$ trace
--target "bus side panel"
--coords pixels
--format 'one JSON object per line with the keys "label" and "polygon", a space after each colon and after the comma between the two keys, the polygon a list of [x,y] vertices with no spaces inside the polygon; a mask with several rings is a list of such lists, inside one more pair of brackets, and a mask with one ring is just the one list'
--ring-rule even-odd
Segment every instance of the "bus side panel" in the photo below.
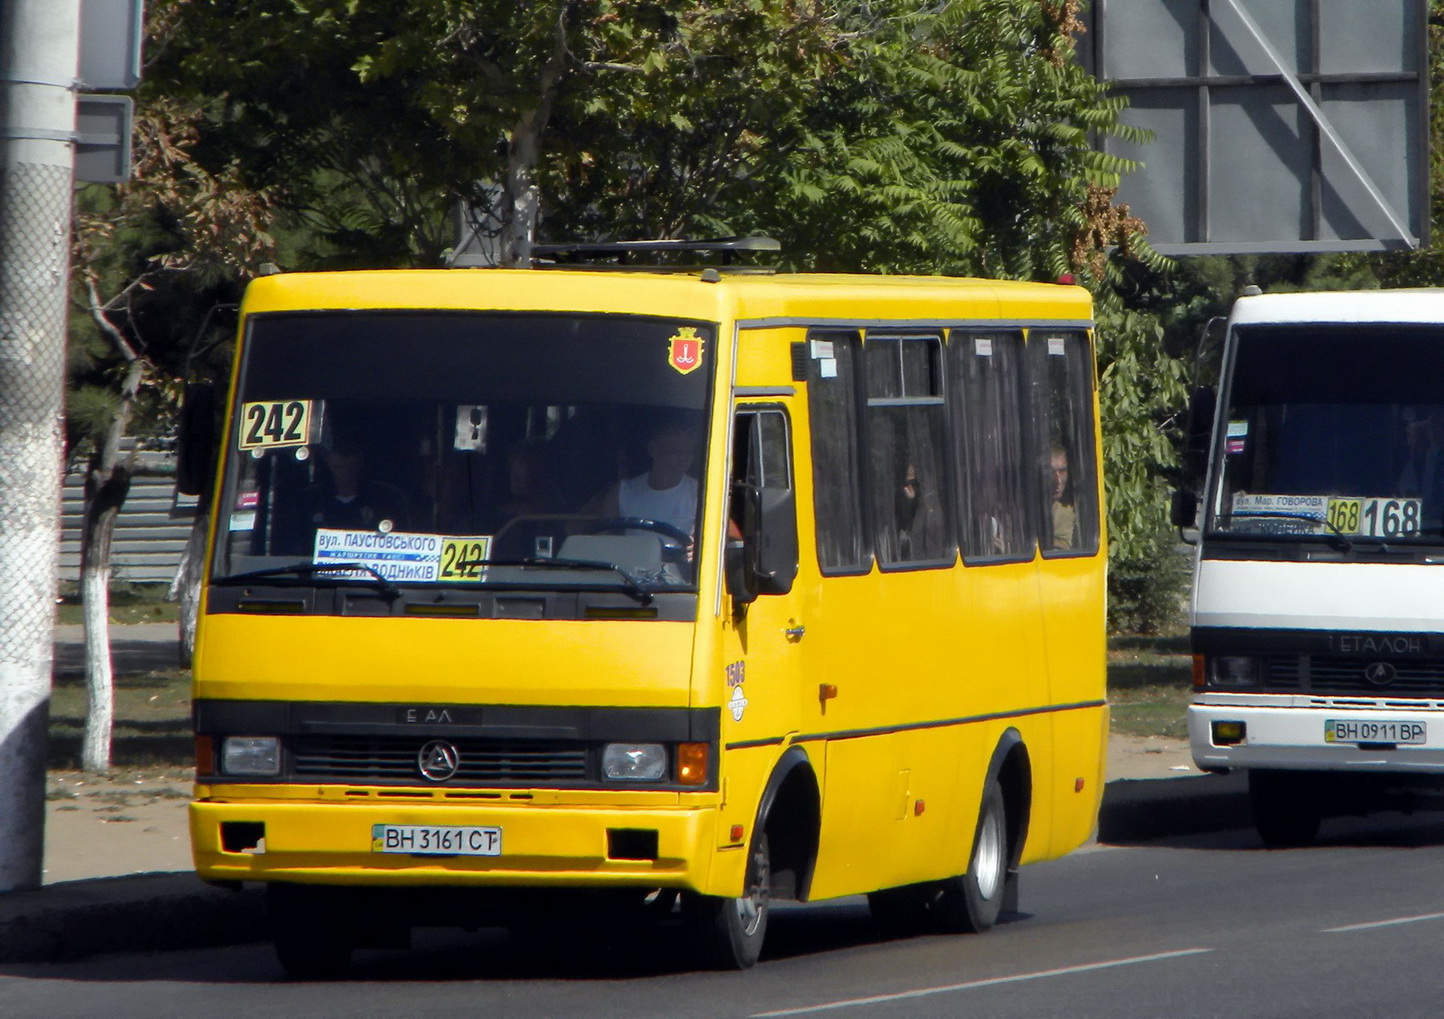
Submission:
{"label": "bus side panel", "polygon": [[1040,603],[1045,607],[1043,617],[1050,701],[1061,708],[1052,716],[1051,765],[1046,781],[1036,773],[1038,799],[1047,801],[1053,822],[1047,838],[1030,839],[1030,852],[1045,853],[1048,858],[1065,854],[1088,839],[1096,825],[1097,811],[1105,779],[1107,726],[1106,689],[1106,625],[1104,617],[1103,564],[1102,553],[1096,558],[1053,560],[1039,572]]}
{"label": "bus side panel", "polygon": [[1109,713],[1106,706],[1059,712],[1052,720],[1055,770],[1058,777],[1051,787],[1053,821],[1047,841],[1030,839],[1030,845],[1036,844],[1038,855],[1031,854],[1024,861],[1062,856],[1086,842],[1094,834],[1105,779],[1106,755],[1103,751],[1108,733]]}
{"label": "bus side panel", "polygon": [[828,788],[834,792],[825,799],[818,865],[813,880],[811,898],[817,900],[951,876],[965,870],[972,839],[993,725],[934,729],[828,742],[826,753]]}

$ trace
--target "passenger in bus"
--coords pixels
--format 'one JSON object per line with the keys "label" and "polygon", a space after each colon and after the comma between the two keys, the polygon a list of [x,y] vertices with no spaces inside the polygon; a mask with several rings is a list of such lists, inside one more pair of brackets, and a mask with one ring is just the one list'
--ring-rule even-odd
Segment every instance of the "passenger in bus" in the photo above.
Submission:
{"label": "passenger in bus", "polygon": [[1050,452],[1049,475],[1051,486],[1051,536],[1053,549],[1070,549],[1076,546],[1078,539],[1078,517],[1070,477],[1068,455],[1062,446],[1054,446]]}
{"label": "passenger in bus", "polygon": [[1427,410],[1424,419],[1411,422],[1407,429],[1409,455],[1399,482],[1400,495],[1422,498],[1428,515],[1438,516],[1440,504],[1444,499],[1444,407],[1435,406]]}
{"label": "passenger in bus", "polygon": [[648,519],[670,524],[689,534],[694,533],[698,499],[698,483],[691,470],[699,449],[700,433],[695,426],[669,419],[654,427],[645,443],[650,463],[647,472],[622,479],[592,501],[584,511],[607,517],[627,517]]}
{"label": "passenger in bus", "polygon": [[353,439],[340,439],[328,450],[322,450],[323,478],[305,490],[310,521],[314,526],[336,529],[392,531],[408,529],[408,501],[404,493],[394,486],[367,476],[365,449]]}
{"label": "passenger in bus", "polygon": [[507,456],[507,492],[499,508],[500,521],[504,523],[517,517],[555,513],[560,511],[563,500],[554,483],[548,466],[546,446],[542,439],[523,439],[509,449]]}

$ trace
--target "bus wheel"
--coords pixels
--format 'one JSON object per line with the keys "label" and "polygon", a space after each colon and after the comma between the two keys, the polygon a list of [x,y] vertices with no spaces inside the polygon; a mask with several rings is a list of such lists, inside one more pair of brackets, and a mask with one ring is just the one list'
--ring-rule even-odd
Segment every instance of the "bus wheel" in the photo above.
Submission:
{"label": "bus wheel", "polygon": [[1271,848],[1302,847],[1312,842],[1321,826],[1322,806],[1318,780],[1313,776],[1297,772],[1249,769],[1248,774],[1249,796],[1251,810],[1256,829],[1264,843]]}
{"label": "bus wheel", "polygon": [[342,975],[348,967],[353,949],[337,916],[334,897],[315,894],[314,890],[297,886],[273,884],[268,886],[268,904],[272,937],[278,959],[288,975],[300,979],[329,979]]}
{"label": "bus wheel", "polygon": [[985,791],[971,857],[966,873],[943,881],[931,908],[932,915],[943,930],[951,932],[979,933],[992,927],[998,918],[1005,894],[1009,861],[1005,806],[1002,789],[993,781]]}
{"label": "bus wheel", "polygon": [[759,959],[767,926],[770,903],[770,859],[766,834],[758,831],[751,847],[742,897],[730,898],[688,893],[684,902],[684,920],[690,948],[698,965],[713,969],[748,969]]}

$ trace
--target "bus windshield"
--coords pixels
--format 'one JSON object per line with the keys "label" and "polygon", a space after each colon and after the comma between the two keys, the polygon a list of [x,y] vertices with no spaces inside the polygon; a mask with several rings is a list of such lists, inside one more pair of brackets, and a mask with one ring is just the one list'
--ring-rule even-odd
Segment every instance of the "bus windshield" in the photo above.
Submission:
{"label": "bus windshield", "polygon": [[631,592],[694,588],[714,325],[637,316],[428,312],[265,313],[247,319],[211,575],[217,581],[268,580],[295,584],[452,585],[606,588]]}
{"label": "bus windshield", "polygon": [[1222,463],[1208,527],[1213,534],[1262,536],[1294,540],[1328,540],[1347,547],[1357,540],[1438,543],[1444,531],[1444,390],[1437,382],[1444,372],[1444,329],[1417,326],[1302,325],[1239,326],[1228,392],[1223,395]]}

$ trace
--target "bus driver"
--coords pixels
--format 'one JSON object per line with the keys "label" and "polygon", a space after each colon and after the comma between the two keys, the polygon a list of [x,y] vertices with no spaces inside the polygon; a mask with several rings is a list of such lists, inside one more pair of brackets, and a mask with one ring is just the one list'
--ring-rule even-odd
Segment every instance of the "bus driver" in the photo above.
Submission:
{"label": "bus driver", "polygon": [[699,430],[678,421],[664,421],[653,428],[646,443],[650,466],[646,472],[620,480],[594,501],[589,510],[605,517],[640,518],[667,523],[690,535],[694,533],[698,499],[698,481],[690,472],[698,450]]}

